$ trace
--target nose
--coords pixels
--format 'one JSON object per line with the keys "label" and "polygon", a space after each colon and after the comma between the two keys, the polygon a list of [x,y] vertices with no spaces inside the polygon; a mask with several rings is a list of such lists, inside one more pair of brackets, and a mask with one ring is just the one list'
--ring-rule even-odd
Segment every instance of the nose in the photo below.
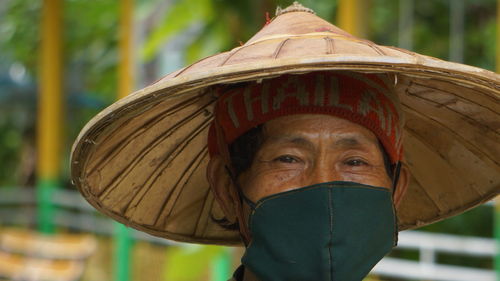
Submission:
{"label": "nose", "polygon": [[308,180],[308,185],[310,185],[327,182],[336,181],[342,180],[340,173],[337,171],[335,163],[326,157],[321,157],[316,160],[310,168],[311,169],[309,173]]}

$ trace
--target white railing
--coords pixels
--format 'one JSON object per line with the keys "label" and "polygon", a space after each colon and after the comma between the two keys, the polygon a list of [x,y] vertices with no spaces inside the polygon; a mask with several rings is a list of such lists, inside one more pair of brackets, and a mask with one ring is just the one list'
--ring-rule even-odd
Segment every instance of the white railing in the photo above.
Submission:
{"label": "white railing", "polygon": [[463,256],[490,257],[493,259],[497,252],[497,246],[494,239],[469,237],[445,234],[440,234],[417,231],[405,231],[400,233],[398,245],[397,249],[410,249],[419,251],[419,261],[414,261],[387,257],[377,264],[371,273],[379,276],[394,277],[406,280],[461,281],[495,281],[496,274],[493,270],[480,269],[460,266],[446,265],[436,263],[436,253],[443,253],[454,254]]}

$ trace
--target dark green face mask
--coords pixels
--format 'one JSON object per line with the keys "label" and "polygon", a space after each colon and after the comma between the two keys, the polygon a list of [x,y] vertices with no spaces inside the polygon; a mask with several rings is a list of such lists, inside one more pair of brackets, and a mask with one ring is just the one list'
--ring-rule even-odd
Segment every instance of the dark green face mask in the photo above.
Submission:
{"label": "dark green face mask", "polygon": [[301,188],[265,197],[256,203],[248,202],[253,210],[249,219],[249,228],[253,239],[248,246],[242,260],[243,265],[254,273],[262,281],[297,281],[301,280],[356,281],[362,280],[377,262],[395,246],[397,238],[396,222],[391,193],[388,189],[349,182],[328,182]]}

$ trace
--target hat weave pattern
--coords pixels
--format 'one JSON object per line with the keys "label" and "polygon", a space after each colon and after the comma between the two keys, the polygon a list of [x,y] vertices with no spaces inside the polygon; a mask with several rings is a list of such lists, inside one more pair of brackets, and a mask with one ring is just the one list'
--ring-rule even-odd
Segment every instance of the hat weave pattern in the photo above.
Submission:
{"label": "hat weave pattern", "polygon": [[404,130],[405,164],[410,168],[411,178],[409,189],[397,210],[401,230],[425,225],[462,212],[495,197],[500,189],[500,78],[497,74],[474,67],[444,61],[393,47],[379,46],[372,42],[354,37],[311,13],[302,11],[290,11],[276,17],[244,45],[223,53],[208,57],[166,76],[156,83],[134,93],[103,110],[84,127],[73,147],[71,162],[72,179],[85,198],[97,209],[120,222],[153,235],[180,241],[219,244],[241,244],[239,234],[235,231],[222,228],[215,222],[224,216],[209,187],[206,178],[206,166],[208,162],[207,137],[217,97],[212,89],[224,85],[272,78],[287,74],[302,74],[319,71],[342,71],[391,74],[395,77],[394,91],[399,97],[406,120]]}

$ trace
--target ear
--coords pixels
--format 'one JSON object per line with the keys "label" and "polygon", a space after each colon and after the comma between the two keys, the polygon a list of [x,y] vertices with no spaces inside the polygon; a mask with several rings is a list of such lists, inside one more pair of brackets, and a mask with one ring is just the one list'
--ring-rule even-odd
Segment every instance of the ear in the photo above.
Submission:
{"label": "ear", "polygon": [[226,217],[231,223],[235,223],[237,220],[238,198],[236,193],[235,195],[236,188],[230,175],[225,162],[220,155],[214,155],[210,160],[207,169],[207,176],[210,187],[217,201],[221,207]]}
{"label": "ear", "polygon": [[410,173],[408,167],[403,162],[400,169],[400,172],[394,195],[393,195],[395,207],[398,207],[402,200],[407,190],[409,184],[410,178]]}
{"label": "ear", "polygon": [[220,155],[211,157],[207,169],[207,177],[212,191],[217,201],[221,207],[224,213],[226,218],[230,223],[234,223],[238,222],[240,234],[246,246],[250,242],[251,238],[241,202],[237,189],[238,188],[235,184],[231,176],[226,163]]}

